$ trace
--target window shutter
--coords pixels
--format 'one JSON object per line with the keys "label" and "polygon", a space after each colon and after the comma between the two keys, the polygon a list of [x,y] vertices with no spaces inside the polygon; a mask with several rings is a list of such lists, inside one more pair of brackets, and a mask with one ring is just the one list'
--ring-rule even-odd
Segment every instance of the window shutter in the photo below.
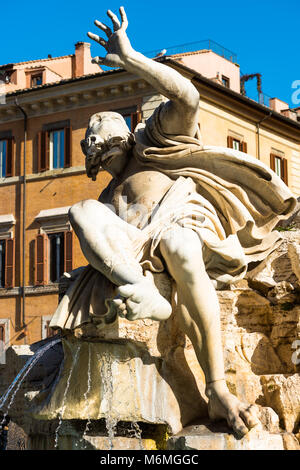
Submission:
{"label": "window shutter", "polygon": [[14,140],[15,139],[11,138],[7,140],[7,144],[6,163],[6,177],[10,177],[14,175]]}
{"label": "window shutter", "polygon": [[141,122],[141,112],[139,111],[136,112],[131,114],[131,132],[135,132],[134,131],[138,123]]}
{"label": "window shutter", "polygon": [[10,288],[14,287],[14,240],[12,239],[7,239],[6,241],[5,254],[5,288]]}
{"label": "window shutter", "polygon": [[282,174],[282,179],[287,186],[288,184],[288,169],[287,160],[286,158],[282,158],[281,162]]}
{"label": "window shutter", "polygon": [[68,272],[72,271],[73,267],[73,232],[71,231],[66,231],[64,234],[64,272]]}
{"label": "window shutter", "polygon": [[48,277],[47,273],[48,267],[48,237],[44,234],[39,234],[36,239],[35,260],[36,260],[35,267],[35,285],[46,285],[48,281]]}
{"label": "window shutter", "polygon": [[64,130],[64,168],[68,168],[72,166],[72,128],[67,126]]}
{"label": "window shutter", "polygon": [[50,163],[49,158],[49,136],[47,131],[40,131],[38,135],[38,172],[41,172],[49,170],[50,165],[48,164]]}
{"label": "window shutter", "polygon": [[274,154],[270,154],[270,167],[274,172],[275,170],[275,156]]}
{"label": "window shutter", "polygon": [[241,151],[245,153],[247,153],[247,142],[243,141],[241,144]]}
{"label": "window shutter", "polygon": [[233,137],[229,136],[227,138],[227,147],[229,148],[233,148],[233,139],[234,141]]}
{"label": "window shutter", "polygon": [[3,342],[5,345],[5,327],[4,325],[0,325],[0,342]]}
{"label": "window shutter", "polygon": [[46,338],[47,338],[51,337],[55,335],[55,331],[51,328],[50,328],[49,324],[50,326],[50,320],[48,321],[46,321],[46,326],[45,324],[46,332]]}

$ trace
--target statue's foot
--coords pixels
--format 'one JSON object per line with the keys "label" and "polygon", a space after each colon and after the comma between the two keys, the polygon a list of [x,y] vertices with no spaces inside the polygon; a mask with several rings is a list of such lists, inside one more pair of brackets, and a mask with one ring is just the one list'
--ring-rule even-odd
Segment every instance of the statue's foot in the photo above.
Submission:
{"label": "statue's foot", "polygon": [[118,288],[119,294],[126,299],[126,300],[121,303],[119,301],[119,307],[120,315],[125,317],[129,320],[145,319],[148,318],[154,320],[160,321],[168,319],[170,317],[172,310],[170,303],[160,294],[153,281],[153,276],[149,273],[141,282],[134,284],[127,284]]}
{"label": "statue's foot", "polygon": [[219,382],[215,382],[207,386],[206,394],[209,399],[208,406],[209,417],[213,420],[225,419],[228,425],[239,437],[243,437],[245,435],[254,427],[259,424],[259,421],[256,414],[256,408],[255,406],[243,403],[236,397],[230,393],[224,380]]}

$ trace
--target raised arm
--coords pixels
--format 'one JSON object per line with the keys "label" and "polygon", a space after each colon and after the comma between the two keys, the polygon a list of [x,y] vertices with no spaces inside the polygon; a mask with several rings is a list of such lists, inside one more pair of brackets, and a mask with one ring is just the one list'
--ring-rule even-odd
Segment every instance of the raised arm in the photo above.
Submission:
{"label": "raised arm", "polygon": [[172,134],[194,136],[196,132],[198,121],[199,93],[190,81],[173,69],[165,65],[148,58],[133,49],[126,33],[128,23],[125,11],[123,7],[120,8],[121,23],[115,14],[108,10],[107,14],[111,19],[114,28],[114,32],[106,25],[96,20],[95,23],[107,36],[107,41],[95,34],[89,32],[88,36],[104,47],[108,53],[103,57],[97,57],[92,60],[96,63],[114,67],[121,67],[130,72],[137,74],[148,82],[160,93],[170,99],[165,105],[162,110],[161,117],[161,123],[163,130],[166,134]]}

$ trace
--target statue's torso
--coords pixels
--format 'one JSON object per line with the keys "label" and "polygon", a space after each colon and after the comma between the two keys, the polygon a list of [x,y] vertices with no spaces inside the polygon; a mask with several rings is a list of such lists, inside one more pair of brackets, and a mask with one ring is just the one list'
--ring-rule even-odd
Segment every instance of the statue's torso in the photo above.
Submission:
{"label": "statue's torso", "polygon": [[118,215],[129,223],[139,228],[141,228],[151,215],[154,209],[161,201],[167,192],[173,184],[173,180],[166,175],[156,170],[143,167],[137,168],[133,167],[129,167],[120,181],[112,180],[109,190],[104,192],[101,196],[99,200],[104,203],[112,204],[115,208]]}

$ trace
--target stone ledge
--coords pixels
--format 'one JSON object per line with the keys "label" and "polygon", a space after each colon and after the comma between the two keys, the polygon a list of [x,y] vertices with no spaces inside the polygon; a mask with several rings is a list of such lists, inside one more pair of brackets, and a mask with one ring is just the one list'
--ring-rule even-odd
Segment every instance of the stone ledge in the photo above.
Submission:
{"label": "stone ledge", "polygon": [[240,439],[233,435],[224,423],[208,423],[206,424],[193,425],[185,428],[179,433],[168,440],[167,447],[168,450],[285,450],[282,434],[272,434],[259,428],[252,429],[247,435]]}
{"label": "stone ledge", "polygon": [[[26,286],[25,289],[25,294],[28,295],[39,295],[57,293],[59,292],[59,287],[58,283],[56,283],[52,285],[40,286]],[[0,288],[0,298],[2,297],[6,297],[21,296],[22,294],[22,287],[13,287],[15,288],[10,288],[8,289],[4,288]]]}

